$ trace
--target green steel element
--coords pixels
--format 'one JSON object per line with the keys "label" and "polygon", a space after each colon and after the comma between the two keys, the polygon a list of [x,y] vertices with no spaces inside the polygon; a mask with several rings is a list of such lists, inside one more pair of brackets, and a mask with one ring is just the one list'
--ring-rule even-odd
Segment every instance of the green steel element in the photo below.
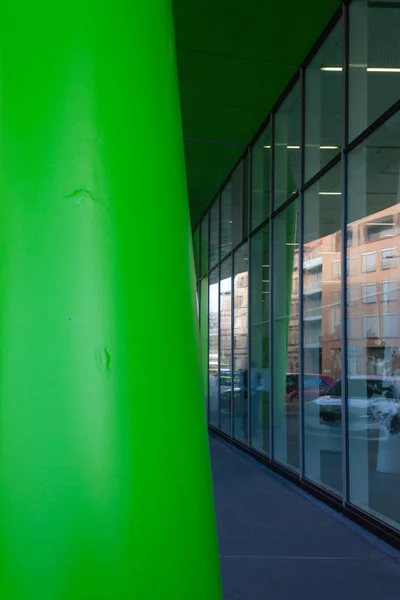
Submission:
{"label": "green steel element", "polygon": [[[195,222],[209,204],[253,136],[340,4],[341,0],[277,0],[268,2],[264,0],[197,0],[174,0],[179,75],[189,195],[192,217]],[[197,141],[198,139],[220,142],[216,144]]]}
{"label": "green steel element", "polygon": [[0,25],[1,73],[0,138],[1,182],[0,229],[0,328],[1,332],[0,429],[0,597],[5,600],[189,600],[220,600],[221,594],[210,467],[199,358],[193,258],[188,209],[171,9],[168,0],[96,2],[72,0],[57,13],[53,2],[6,1]]}

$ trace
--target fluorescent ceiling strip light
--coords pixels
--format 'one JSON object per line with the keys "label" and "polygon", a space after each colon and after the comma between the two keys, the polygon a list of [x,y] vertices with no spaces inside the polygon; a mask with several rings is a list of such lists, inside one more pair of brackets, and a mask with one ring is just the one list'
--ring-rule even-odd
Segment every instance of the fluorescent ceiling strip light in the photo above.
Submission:
{"label": "fluorescent ceiling strip light", "polygon": [[[328,150],[334,150],[339,149],[339,146],[332,146],[326,145],[322,145],[318,147],[321,149]],[[300,149],[300,146],[294,145],[289,145],[288,144],[287,149]],[[267,149],[271,149],[271,145],[264,145],[264,148]]]}
{"label": "fluorescent ceiling strip light", "polygon": [[369,72],[379,72],[396,73],[400,73],[400,68],[378,68],[368,67],[367,70]]}
{"label": "fluorescent ceiling strip light", "polygon": [[[350,65],[353,69],[354,67],[363,68],[368,72],[383,73],[400,73],[400,67],[366,67],[363,65]],[[343,68],[339,66],[327,66],[325,67],[321,67],[321,71],[338,72],[342,72]]]}
{"label": "fluorescent ceiling strip light", "polygon": [[319,192],[319,195],[341,195],[341,192]]}

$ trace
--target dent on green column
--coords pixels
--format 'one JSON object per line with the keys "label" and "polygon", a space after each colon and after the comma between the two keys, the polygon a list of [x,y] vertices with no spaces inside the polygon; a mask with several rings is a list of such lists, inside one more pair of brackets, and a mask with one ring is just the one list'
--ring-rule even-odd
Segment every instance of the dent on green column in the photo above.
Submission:
{"label": "dent on green column", "polygon": [[6,0],[0,25],[0,164],[0,343],[0,597],[6,600],[153,599],[220,600],[221,592],[202,385],[198,359],[198,333],[190,227],[187,203],[171,8],[169,1],[135,2],[124,0],[101,2],[71,0],[67,5],[23,0],[16,4]]}

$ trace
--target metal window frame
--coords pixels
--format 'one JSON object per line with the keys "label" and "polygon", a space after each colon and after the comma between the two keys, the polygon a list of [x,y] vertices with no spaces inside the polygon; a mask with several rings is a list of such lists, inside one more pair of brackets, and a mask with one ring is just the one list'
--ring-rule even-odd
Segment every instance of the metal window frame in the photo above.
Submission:
{"label": "metal window frame", "polygon": [[348,310],[347,288],[348,278],[347,254],[349,250],[347,243],[348,186],[348,157],[345,151],[348,143],[349,123],[349,7],[347,3],[342,5],[343,20],[343,101],[343,119],[341,151],[342,187],[341,236],[341,271],[342,275],[341,282],[341,369],[342,391],[342,406],[341,410],[342,418],[342,505],[346,505],[349,499],[349,451],[348,412],[348,326],[347,322]]}
{"label": "metal window frame", "polygon": [[272,216],[274,212],[275,200],[275,112],[271,116],[271,149],[272,149],[270,161],[270,218],[265,226],[269,228],[269,254],[270,274],[269,297],[269,370],[270,375],[269,380],[269,459],[274,461],[275,434],[274,417],[274,404],[273,400],[274,392],[274,356],[273,347],[274,325],[274,266],[274,230]]}
{"label": "metal window frame", "polygon": [[298,336],[299,348],[299,421],[298,425],[299,429],[299,471],[301,481],[305,476],[305,450],[304,407],[304,366],[305,362],[304,357],[304,296],[303,292],[304,284],[304,272],[303,268],[304,258],[304,195],[305,165],[306,111],[306,70],[303,66],[301,69],[300,82],[301,106],[301,153],[300,180],[299,213],[300,228],[299,241],[299,302],[298,306],[299,332]]}

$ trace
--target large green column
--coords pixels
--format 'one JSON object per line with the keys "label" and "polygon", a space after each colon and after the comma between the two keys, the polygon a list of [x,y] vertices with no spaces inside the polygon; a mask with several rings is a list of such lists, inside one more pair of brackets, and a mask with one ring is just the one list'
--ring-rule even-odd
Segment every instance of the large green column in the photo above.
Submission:
{"label": "large green column", "polygon": [[212,492],[199,360],[193,261],[186,191],[171,8],[169,1],[135,2],[131,0],[69,2],[64,4],[4,1],[0,21],[0,591],[3,600],[162,600],[219,600],[221,596]]}

